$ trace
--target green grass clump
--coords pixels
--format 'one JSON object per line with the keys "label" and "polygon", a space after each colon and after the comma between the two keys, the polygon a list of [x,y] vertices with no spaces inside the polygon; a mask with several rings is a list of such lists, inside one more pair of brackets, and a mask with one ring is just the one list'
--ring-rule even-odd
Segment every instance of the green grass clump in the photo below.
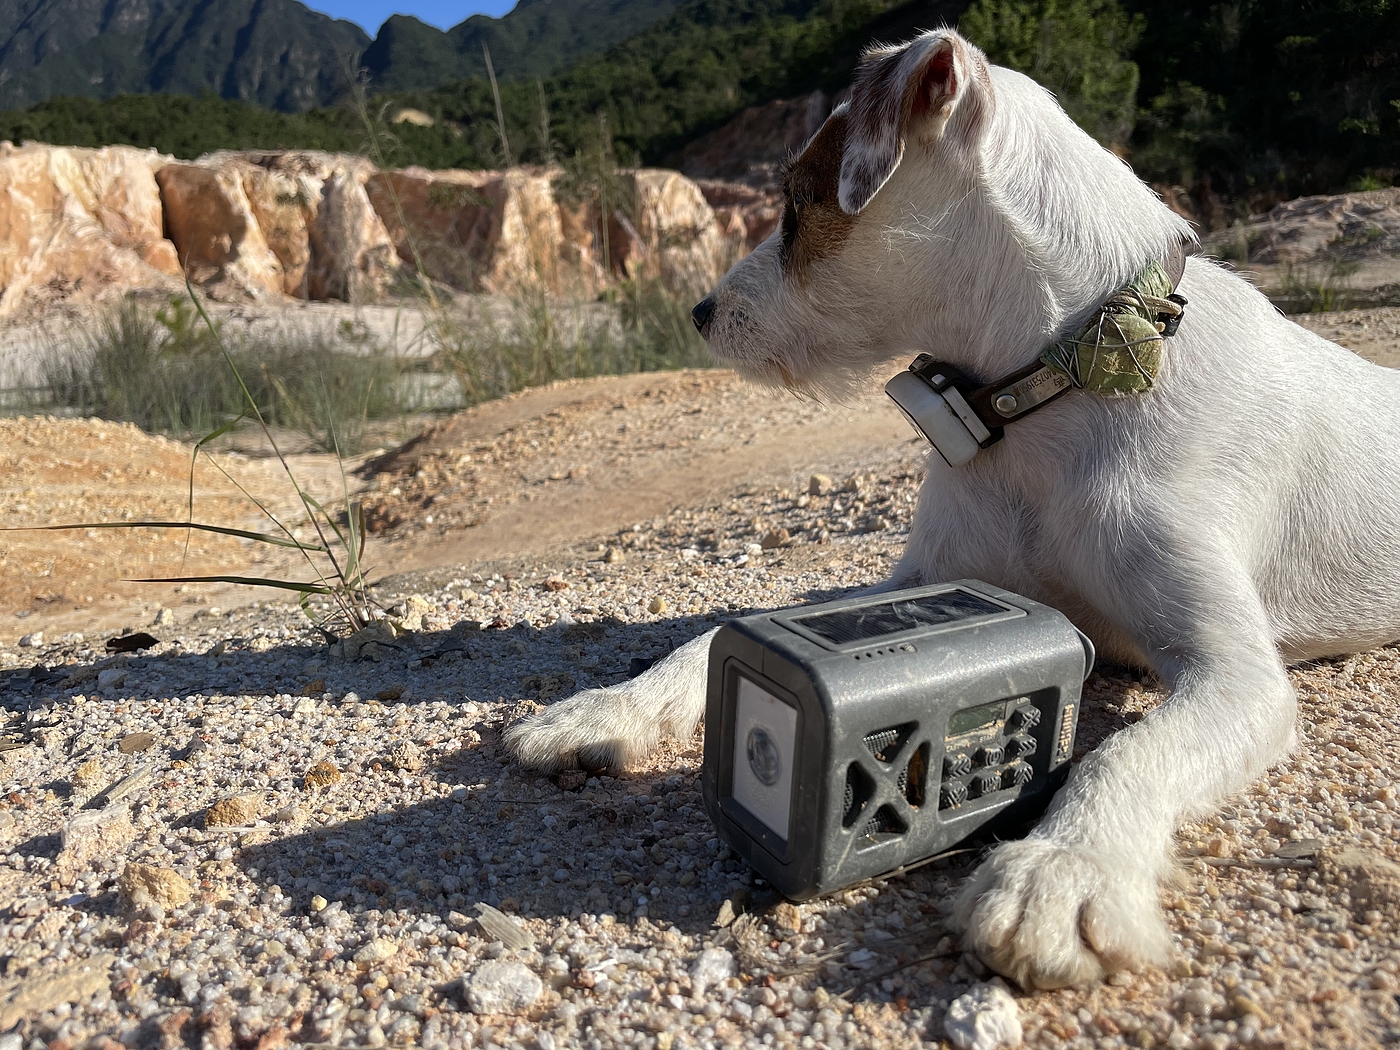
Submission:
{"label": "green grass clump", "polygon": [[568,378],[710,366],[704,343],[690,321],[688,305],[653,278],[621,281],[610,297],[616,305],[611,310],[604,304],[558,304],[537,291],[524,291],[512,301],[510,313],[503,321],[481,308],[467,319],[444,315],[434,328],[439,360],[458,379],[464,403],[474,404],[528,387]]}
{"label": "green grass clump", "polygon": [[1350,277],[1359,269],[1357,264],[1335,263],[1325,269],[1306,266],[1288,265],[1284,270],[1278,290],[1269,297],[1285,313],[1320,313],[1344,310],[1353,305],[1353,293],[1349,286]]}
{"label": "green grass clump", "polygon": [[101,317],[94,329],[76,334],[76,346],[53,347],[44,363],[42,377],[53,407],[79,414],[132,422],[145,430],[183,437],[204,434],[248,413],[248,403],[239,380],[240,375],[269,425],[306,434],[319,449],[353,454],[360,450],[369,422],[401,416],[410,409],[402,377],[406,367],[400,360],[353,333],[284,332],[274,337],[225,340],[239,376],[229,368],[219,344],[221,331],[204,325],[185,297],[174,297],[163,309],[152,310],[130,297]]}

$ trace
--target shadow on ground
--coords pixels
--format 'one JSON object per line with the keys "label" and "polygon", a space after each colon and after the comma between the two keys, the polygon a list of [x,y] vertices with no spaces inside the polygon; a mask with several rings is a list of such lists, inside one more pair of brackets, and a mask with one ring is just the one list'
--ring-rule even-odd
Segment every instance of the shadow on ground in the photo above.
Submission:
{"label": "shadow on ground", "polygon": [[[718,842],[703,808],[700,791],[701,738],[668,742],[644,768],[614,776],[550,778],[517,768],[499,743],[507,721],[585,687],[612,684],[713,626],[715,618],[686,617],[638,625],[617,622],[418,633],[379,651],[379,661],[329,662],[324,646],[289,644],[258,649],[235,637],[222,654],[135,655],[126,661],[124,695],[161,697],[164,683],[202,681],[205,695],[281,697],[291,716],[311,674],[319,687],[319,713],[329,743],[346,732],[346,719],[383,721],[383,744],[336,757],[346,780],[313,796],[320,808],[289,835],[281,824],[259,825],[243,836],[231,862],[264,891],[276,885],[301,910],[319,896],[331,903],[330,915],[469,913],[479,901],[528,918],[612,914],[622,921],[647,920],[693,934],[709,932],[723,901],[738,899],[759,910],[780,899]],[[1086,693],[1078,749],[1081,753],[1130,720],[1111,698],[1140,677],[1126,669],[1105,667]],[[178,730],[148,758],[174,760],[208,747],[223,748],[245,768],[273,757],[240,755],[239,740],[205,715],[184,738]],[[423,722],[394,725],[392,702],[414,707],[441,699],[458,708],[428,729],[439,744],[425,765],[395,752],[395,745],[426,732]],[[33,724],[43,726],[43,702],[33,695],[50,687],[59,671],[38,667],[20,675],[6,698],[11,709],[39,700]],[[974,853],[910,877],[931,889],[971,869]],[[57,854],[58,836],[24,843],[21,853]],[[165,817],[171,827],[201,825],[202,809]],[[825,591],[807,596],[813,601],[827,600],[850,591]]]}

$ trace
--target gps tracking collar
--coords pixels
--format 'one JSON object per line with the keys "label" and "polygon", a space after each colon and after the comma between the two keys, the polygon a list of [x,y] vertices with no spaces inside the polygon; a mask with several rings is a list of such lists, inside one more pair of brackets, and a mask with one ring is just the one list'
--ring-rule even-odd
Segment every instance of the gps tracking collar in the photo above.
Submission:
{"label": "gps tracking collar", "polygon": [[950,466],[960,466],[1003,437],[1003,426],[1045,405],[1073,387],[1112,397],[1142,393],[1152,388],[1162,366],[1164,339],[1177,333],[1187,301],[1172,291],[1184,268],[1184,253],[1179,248],[1166,264],[1150,261],[1128,284],[1113,294],[1078,332],[1049,346],[1034,364],[982,385],[948,364],[923,353],[885,385],[887,393],[922,436],[929,441]]}

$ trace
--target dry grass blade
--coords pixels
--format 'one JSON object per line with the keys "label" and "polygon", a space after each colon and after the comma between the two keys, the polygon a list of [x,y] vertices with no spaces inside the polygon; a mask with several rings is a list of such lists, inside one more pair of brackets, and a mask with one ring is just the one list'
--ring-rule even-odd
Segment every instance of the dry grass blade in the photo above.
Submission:
{"label": "dry grass blade", "polygon": [[202,531],[318,553],[324,552],[325,548],[318,544],[309,544],[293,539],[286,539],[270,534],[188,521],[184,522],[138,521],[134,522],[101,522],[40,526],[0,527],[0,532],[17,531],[67,531],[97,529],[178,529]]}
{"label": "dry grass blade", "polygon": [[[843,941],[819,952],[801,957],[790,966],[780,971],[774,971],[777,976],[796,976],[810,973],[826,963],[834,961],[862,948],[873,950],[889,951],[902,947],[909,947],[933,937],[947,932],[946,926],[941,922],[933,922],[910,928],[901,935],[882,941],[863,943],[852,941]],[[913,964],[902,964],[897,970]]]}
{"label": "dry grass blade", "polygon": [[[330,572],[323,572],[312,558],[313,549],[297,541],[292,529],[258,502],[259,509],[300,551],[316,579],[308,582],[277,581],[241,576],[211,576],[157,582],[225,582],[255,586],[270,586],[299,592],[305,597],[314,593],[331,597],[346,625],[352,632],[366,626],[372,619],[366,579],[361,569],[361,545],[356,542],[354,523],[356,516],[352,509],[346,517],[352,523],[350,540],[340,532],[332,515],[301,486],[237,365],[186,274],[187,292],[244,397],[249,415],[254,419],[309,517],[319,541],[319,548],[313,551],[328,559]],[[328,531],[340,545],[343,557],[338,557]],[[304,599],[301,608],[309,614]],[[332,441],[338,441],[332,428]],[[317,624],[324,631],[326,625]]]}
{"label": "dry grass blade", "polygon": [[961,948],[954,947],[925,954],[876,973],[869,975],[840,993],[839,998],[849,998],[862,989],[908,969],[936,959],[950,957],[961,953]]}
{"label": "dry grass blade", "polygon": [[332,586],[322,583],[299,581],[285,581],[268,578],[233,575],[209,575],[203,576],[145,578],[129,578],[122,582],[159,583],[228,583],[249,586],[274,588],[294,591],[307,594],[323,594],[327,595],[335,593]]}

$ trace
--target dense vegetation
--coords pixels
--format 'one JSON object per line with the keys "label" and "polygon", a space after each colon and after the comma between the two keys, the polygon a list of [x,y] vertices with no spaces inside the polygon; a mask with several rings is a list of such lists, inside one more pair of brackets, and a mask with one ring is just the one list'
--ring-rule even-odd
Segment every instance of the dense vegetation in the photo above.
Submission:
{"label": "dense vegetation", "polygon": [[119,94],[148,93],[197,96],[207,92],[291,113],[340,101],[356,63],[368,70],[380,90],[422,89],[486,73],[482,45],[488,46],[501,76],[526,79],[553,74],[584,53],[597,52],[640,31],[673,11],[679,0],[523,0],[501,19],[475,15],[445,33],[406,15],[389,18],[373,41],[357,26],[313,11],[297,0],[143,0],[95,4],[88,0],[0,0],[0,108],[23,108],[61,95],[108,99]]}
{"label": "dense vegetation", "polygon": [[[498,60],[506,138],[514,161],[566,158],[611,138],[621,155],[655,163],[751,104],[844,85],[863,45],[872,40],[900,39],[919,29],[955,21],[997,61],[1021,69],[1056,91],[1072,115],[1101,141],[1124,151],[1145,177],[1213,191],[1260,206],[1287,195],[1389,184],[1400,174],[1400,0],[997,0],[780,0],[689,0],[669,16],[602,53],[586,55],[556,76],[539,82]],[[364,148],[368,130],[349,105],[288,118],[208,97],[199,100],[130,98],[98,104],[58,98],[23,114],[0,114],[0,136],[75,143],[128,142],[190,155],[218,146]],[[475,76],[429,90],[380,93],[373,112],[409,105],[437,118],[436,128],[393,125],[387,157],[392,163],[471,167],[497,165],[505,155],[489,83]]]}
{"label": "dense vegetation", "polygon": [[[197,98],[162,95],[125,95],[106,100],[71,97],[54,98],[23,112],[0,113],[0,139],[82,146],[128,144],[191,159],[218,149],[321,149],[346,152],[369,153],[367,128],[351,106],[318,109],[299,114],[280,113],[207,93]],[[429,128],[398,124],[393,135],[402,144],[398,153],[407,162],[466,159],[451,128],[441,126]]]}
{"label": "dense vegetation", "polygon": [[477,14],[445,32],[408,16],[396,15],[385,22],[361,60],[379,91],[428,89],[473,76],[486,76],[483,45],[488,46],[498,77],[507,80],[527,80],[556,73],[585,53],[597,52],[638,33],[675,10],[679,0],[522,0],[502,19]]}
{"label": "dense vegetation", "polygon": [[1187,0],[1126,0],[1125,5],[1144,18],[1148,31],[1132,55],[1141,72],[1138,125],[1132,142],[1134,163],[1159,178],[1189,185],[1203,179],[1227,196],[1244,195],[1260,200],[1353,187],[1389,185],[1400,175],[1400,3],[1395,0],[1238,0],[1228,3]]}

